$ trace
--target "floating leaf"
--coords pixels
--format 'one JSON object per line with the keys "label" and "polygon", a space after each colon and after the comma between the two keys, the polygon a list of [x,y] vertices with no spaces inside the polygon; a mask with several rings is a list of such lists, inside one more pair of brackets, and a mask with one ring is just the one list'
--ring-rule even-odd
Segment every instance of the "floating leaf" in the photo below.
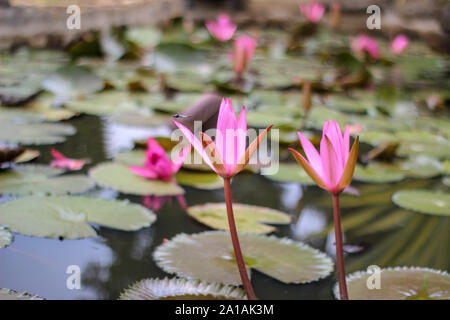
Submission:
{"label": "floating leaf", "polygon": [[147,127],[151,127],[164,125],[169,123],[170,118],[167,114],[153,113],[149,112],[146,110],[142,111],[132,111],[117,113],[112,116],[112,120],[117,123],[130,126]]}
{"label": "floating leaf", "polygon": [[42,82],[42,86],[47,90],[53,93],[59,99],[65,100],[82,95],[90,94],[99,91],[103,88],[104,84],[103,80],[98,77],[87,68],[83,66],[64,66],[59,69],[49,76]]}
{"label": "floating leaf", "polygon": [[446,186],[450,186],[450,177],[444,177],[442,181],[443,181],[443,182]]}
{"label": "floating leaf", "polygon": [[11,289],[4,288],[0,288],[0,300],[44,300],[44,299],[36,295],[27,293],[28,292],[18,292]]}
{"label": "floating leaf", "polygon": [[[169,273],[174,273],[182,277],[220,283],[239,285],[241,281],[235,260],[229,233],[220,231],[211,231],[192,235],[180,234],[155,249],[154,258],[159,267]],[[290,239],[247,234],[240,234],[239,237],[245,261],[247,267],[256,269],[284,283],[308,283],[325,277],[330,274],[333,268],[333,262],[327,255],[303,243],[290,240]]]}
{"label": "floating leaf", "polygon": [[120,295],[119,300],[217,300],[242,300],[246,299],[246,294],[241,288],[233,286],[195,280],[191,280],[175,278],[171,279],[166,278],[162,279],[144,279],[134,284],[127,289]]}
{"label": "floating leaf", "polygon": [[28,145],[39,145],[60,143],[64,141],[66,136],[74,135],[76,133],[76,129],[72,126],[67,124],[39,123],[28,123],[24,124],[5,122],[0,122],[0,142],[13,143],[20,143]]}
{"label": "floating leaf", "polygon": [[265,175],[266,178],[279,182],[294,183],[300,183],[306,185],[313,185],[314,183],[308,175],[298,164],[292,163],[280,163],[279,166],[278,171],[274,174],[269,175]]}
{"label": "floating leaf", "polygon": [[410,156],[425,155],[434,158],[442,159],[443,158],[450,158],[450,142],[447,141],[438,143],[436,142],[429,142],[407,141],[403,141],[400,146],[397,152],[399,156]]}
{"label": "floating leaf", "polygon": [[61,170],[43,165],[18,165],[11,170],[5,171],[0,173],[0,194],[13,195],[49,194],[57,195],[81,193],[93,188],[95,184],[85,175],[75,175],[55,176],[63,172]]}
{"label": "floating leaf", "polygon": [[154,64],[155,68],[159,71],[166,72],[173,72],[181,68],[185,69],[188,68],[200,70],[201,68],[205,68],[206,51],[198,49],[189,44],[181,43],[160,43],[155,49],[153,54]]}
{"label": "floating leaf", "polygon": [[95,230],[87,223],[93,223],[126,231],[134,231],[149,226],[156,220],[156,216],[149,210],[141,206],[124,201],[111,200],[76,196],[52,196],[46,197],[32,196],[13,200],[0,204],[0,223],[14,232],[32,236],[54,238],[61,237],[71,239],[90,237],[96,235]]}
{"label": "floating leaf", "polygon": [[178,172],[175,176],[176,181],[180,184],[200,189],[212,190],[216,189],[223,188],[223,179],[215,173],[189,171],[187,170],[183,170]]}
{"label": "floating leaf", "polygon": [[[277,230],[275,227],[269,226],[263,223],[274,224],[290,224],[291,218],[286,214],[276,210],[264,207],[233,203],[233,208],[236,225],[238,232],[253,233],[269,233]],[[226,207],[225,203],[207,203],[205,204],[190,207],[186,210],[190,216],[202,223],[214,229],[229,230]]]}
{"label": "floating leaf", "polygon": [[397,205],[403,208],[427,214],[436,215],[450,216],[450,194],[447,194],[439,192],[435,192],[423,190],[402,190],[395,193],[392,197],[393,202]]}
{"label": "floating leaf", "polygon": [[382,183],[395,182],[403,180],[405,176],[403,173],[393,169],[384,167],[385,166],[374,164],[376,163],[372,163],[366,166],[357,165],[355,169],[354,175],[354,179],[358,181],[374,183]]}
{"label": "floating leaf", "polygon": [[103,115],[124,112],[134,111],[138,109],[139,105],[137,99],[142,96],[138,94],[131,94],[127,92],[117,91],[106,91],[98,94],[86,96],[82,99],[72,100],[66,103],[67,108],[74,111],[94,115]]}
{"label": "floating leaf", "polygon": [[[371,281],[368,277],[375,277],[367,272],[356,272],[347,276],[347,287],[350,300],[446,300],[450,299],[450,276],[447,272],[443,271],[426,268],[412,267],[399,267],[395,268],[386,268],[380,270],[380,288],[369,289],[367,284]],[[339,288],[337,283],[334,288],[335,297],[339,300]]]}
{"label": "floating leaf", "polygon": [[0,225],[0,248],[3,248],[9,245],[13,240],[13,236],[9,231],[9,230],[4,227],[5,226]]}
{"label": "floating leaf", "polygon": [[130,171],[128,166],[120,163],[102,163],[93,168],[89,171],[89,175],[93,178],[96,183],[104,187],[108,187],[125,194],[146,195],[174,195],[183,194],[184,190],[180,186],[173,182],[168,182],[156,180],[146,179],[135,174]]}

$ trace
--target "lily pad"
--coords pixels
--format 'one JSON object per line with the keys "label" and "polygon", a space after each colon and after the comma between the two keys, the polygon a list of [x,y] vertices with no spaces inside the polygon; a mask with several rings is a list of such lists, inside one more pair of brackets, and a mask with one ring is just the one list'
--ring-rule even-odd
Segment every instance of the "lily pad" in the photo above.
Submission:
{"label": "lily pad", "polygon": [[4,227],[5,226],[0,225],[0,248],[3,248],[9,245],[13,240],[13,236],[9,231],[9,230]]}
{"label": "lily pad", "polygon": [[355,169],[354,175],[354,179],[358,181],[373,183],[385,183],[401,181],[405,178],[404,174],[398,170],[396,170],[384,167],[384,166],[373,163],[366,166],[357,165]]}
{"label": "lily pad", "polygon": [[45,123],[21,123],[0,122],[0,142],[11,143],[19,143],[29,145],[39,145],[60,143],[64,141],[66,136],[74,135],[76,133],[76,129],[72,126],[67,124]]}
{"label": "lily pad", "polygon": [[162,279],[144,279],[134,284],[127,289],[120,295],[119,300],[217,300],[242,300],[246,299],[246,294],[241,288],[233,286],[195,280],[191,280],[175,278],[171,279],[166,278]]}
{"label": "lily pad", "polygon": [[450,142],[446,141],[447,142],[429,142],[407,141],[403,141],[400,146],[397,152],[399,156],[409,156],[426,155],[430,157],[441,159],[446,158],[450,158]]}
{"label": "lily pad", "polygon": [[[410,267],[398,267],[396,268],[385,268],[380,270],[380,289],[369,289],[367,284],[373,274],[366,272],[356,272],[347,276],[347,287],[350,300],[446,300],[450,299],[450,276],[447,272],[443,271],[426,268]],[[337,284],[334,289],[335,298],[339,299],[339,289]]]}
{"label": "lily pad", "polygon": [[392,199],[395,204],[403,208],[427,214],[436,215],[450,216],[450,194],[447,194],[439,192],[435,192],[423,190],[401,190],[393,194]]}
{"label": "lily pad", "polygon": [[95,236],[97,232],[87,223],[93,223],[108,227],[126,231],[134,231],[149,226],[156,220],[156,216],[149,210],[144,207],[124,201],[111,200],[76,196],[52,196],[46,197],[32,196],[13,200],[0,204],[0,223],[8,228],[13,232],[39,237],[76,239]]}
{"label": "lily pad", "polygon": [[122,112],[134,111],[138,109],[138,103],[136,100],[138,94],[135,95],[120,91],[106,91],[98,94],[86,96],[82,99],[72,100],[66,103],[67,108],[74,111],[94,115],[104,115]]}
{"label": "lily pad", "polygon": [[64,66],[59,69],[47,77],[42,83],[43,87],[57,96],[57,99],[62,99],[62,101],[75,97],[100,91],[104,86],[103,80],[89,70],[89,68],[82,66]]}
{"label": "lily pad", "polygon": [[223,179],[215,173],[190,171],[186,170],[183,170],[178,172],[175,176],[176,180],[179,184],[196,188],[201,189],[212,190],[216,189],[223,188]]}
{"label": "lily pad", "polygon": [[280,163],[278,170],[275,174],[269,175],[265,175],[266,178],[279,182],[292,183],[300,183],[306,185],[313,185],[314,183],[308,175],[298,164],[292,163]]}
{"label": "lily pad", "polygon": [[[180,234],[156,248],[153,256],[158,266],[168,273],[173,273],[186,278],[227,284],[240,285],[241,281],[235,260],[229,233],[221,231],[211,231],[191,235]],[[308,283],[328,276],[333,269],[333,262],[327,255],[303,243],[290,240],[290,239],[247,234],[240,234],[239,237],[243,254],[248,268],[256,269],[284,283]]]}
{"label": "lily pad", "polygon": [[[262,234],[276,231],[276,228],[265,224],[288,224],[292,221],[288,214],[269,208],[235,203],[234,202],[233,208],[236,225],[238,232],[253,233]],[[190,207],[187,210],[189,215],[198,221],[214,229],[229,230],[227,215],[226,204],[224,203],[208,203]]]}
{"label": "lily pad", "polygon": [[44,299],[36,295],[27,293],[28,292],[18,292],[14,290],[5,288],[0,288],[0,300],[44,300]]}
{"label": "lily pad", "polygon": [[117,113],[112,116],[112,120],[117,123],[124,125],[130,126],[145,127],[151,127],[164,125],[169,122],[170,118],[167,114],[153,113],[147,111],[149,110],[142,110],[144,111],[138,110],[140,111],[132,111]]}
{"label": "lily pad", "polygon": [[174,195],[183,194],[184,190],[180,186],[173,182],[167,182],[163,181],[146,179],[135,174],[130,171],[128,166],[120,163],[108,162],[98,165],[90,170],[89,174],[94,181],[101,186],[110,188],[125,194],[144,195]]}
{"label": "lily pad", "polygon": [[75,175],[55,176],[63,172],[61,170],[43,165],[18,165],[11,170],[5,171],[0,173],[0,194],[13,195],[49,194],[57,195],[82,193],[96,186],[86,175]]}

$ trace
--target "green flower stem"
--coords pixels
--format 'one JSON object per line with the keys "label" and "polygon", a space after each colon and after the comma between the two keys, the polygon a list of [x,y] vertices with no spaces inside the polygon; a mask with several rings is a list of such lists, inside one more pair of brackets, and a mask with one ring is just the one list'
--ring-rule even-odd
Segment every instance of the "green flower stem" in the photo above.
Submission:
{"label": "green flower stem", "polygon": [[257,300],[255,295],[250,281],[248,276],[239,242],[238,235],[235,223],[233,210],[232,207],[232,202],[230,182],[230,178],[224,178],[224,188],[226,204],[230,233],[233,246],[234,252],[240,275],[248,300]]}
{"label": "green flower stem", "polygon": [[336,251],[338,274],[338,279],[340,295],[340,300],[348,300],[348,295],[346,283],[345,268],[343,248],[342,234],[340,216],[339,198],[339,194],[333,194],[333,203],[335,238]]}

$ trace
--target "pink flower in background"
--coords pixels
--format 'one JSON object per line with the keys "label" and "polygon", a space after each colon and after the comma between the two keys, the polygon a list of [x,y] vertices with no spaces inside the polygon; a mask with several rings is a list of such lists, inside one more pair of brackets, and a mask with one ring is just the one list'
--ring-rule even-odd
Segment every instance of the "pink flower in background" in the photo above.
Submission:
{"label": "pink flower in background", "polygon": [[80,160],[68,158],[66,157],[61,153],[55,149],[51,148],[51,153],[54,158],[50,165],[54,167],[56,167],[74,171],[82,169],[84,165],[85,165],[87,161],[85,160]]}
{"label": "pink flower in background", "polygon": [[321,20],[322,17],[325,11],[325,7],[319,2],[313,1],[312,2],[302,3],[299,4],[300,9],[305,18],[311,22],[316,23]]}
{"label": "pink flower in background", "polygon": [[234,42],[234,48],[233,52],[231,56],[234,66],[234,71],[239,75],[243,73],[247,69],[250,62],[254,54],[255,49],[258,41],[254,38],[249,36],[244,35],[237,38]]}
{"label": "pink flower in background", "polygon": [[141,167],[131,165],[130,170],[134,173],[148,179],[153,179],[165,181],[169,181],[172,180],[173,176],[181,167],[186,157],[190,152],[190,145],[188,145],[181,150],[177,158],[172,162],[164,149],[160,146],[156,140],[149,136],[147,143],[146,159],[144,165]]}
{"label": "pink flower in background", "polygon": [[320,145],[320,155],[310,141],[298,131],[299,138],[308,160],[305,159],[300,153],[295,150],[290,148],[290,150],[297,161],[303,168],[318,186],[333,194],[338,194],[350,185],[356,163],[358,152],[358,137],[355,141],[351,150],[349,145],[350,137],[349,129],[347,125],[343,136],[337,121],[330,120],[324,124],[323,133]]}
{"label": "pink flower in background", "polygon": [[260,143],[267,133],[271,126],[262,132],[246,149],[247,131],[246,115],[245,106],[237,119],[234,112],[232,102],[230,98],[223,98],[221,104],[218,117],[215,143],[206,133],[201,133],[202,138],[201,141],[187,128],[174,120],[175,125],[179,128],[188,139],[196,150],[203,158],[206,164],[210,166],[217,174],[224,178],[229,178],[235,175],[239,172],[248,164],[249,160],[259,146]]}
{"label": "pink flower in background", "polygon": [[237,25],[233,24],[229,15],[224,14],[220,14],[216,21],[207,21],[205,24],[211,35],[218,40],[224,42],[230,40],[237,29]]}
{"label": "pink flower in background", "polygon": [[357,54],[362,54],[360,53],[367,52],[373,59],[377,59],[380,58],[380,53],[377,41],[371,37],[368,36],[364,34],[362,34],[353,40],[351,47],[352,51]]}
{"label": "pink flower in background", "polygon": [[395,54],[399,54],[401,53],[409,46],[410,42],[407,36],[400,34],[395,37],[391,43],[390,50]]}
{"label": "pink flower in background", "polygon": [[[143,197],[143,205],[148,208],[152,209],[153,211],[157,211],[167,202],[172,203],[172,196],[147,196]],[[181,207],[185,210],[187,209],[187,204],[185,199],[183,195],[177,195],[176,197]]]}

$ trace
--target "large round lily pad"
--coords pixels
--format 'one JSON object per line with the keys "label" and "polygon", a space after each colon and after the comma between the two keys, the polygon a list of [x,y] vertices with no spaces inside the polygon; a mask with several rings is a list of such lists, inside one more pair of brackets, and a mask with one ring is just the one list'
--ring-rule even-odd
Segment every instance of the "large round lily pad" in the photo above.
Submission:
{"label": "large round lily pad", "polygon": [[125,194],[146,195],[174,195],[183,194],[184,190],[180,186],[173,182],[168,182],[156,180],[146,179],[131,172],[128,166],[120,163],[112,162],[102,163],[91,169],[89,173],[96,183],[104,187],[108,187]]}
{"label": "large round lily pad", "polygon": [[[269,233],[275,231],[275,227],[267,225],[263,223],[276,224],[289,224],[291,219],[287,214],[270,208],[234,203],[233,208],[236,225],[238,232],[255,233]],[[229,230],[229,228],[226,207],[226,203],[208,203],[200,205],[193,206],[186,209],[189,215],[200,222],[214,229]]]}
{"label": "large round lily pad", "polygon": [[133,231],[149,226],[156,220],[156,216],[149,210],[144,207],[124,201],[111,200],[76,196],[52,196],[46,197],[32,196],[13,200],[0,204],[0,223],[14,232],[32,236],[55,238],[61,237],[69,239],[83,238],[97,235],[95,231],[88,223],[93,223],[126,231]]}
{"label": "large round lily pad", "polygon": [[210,283],[202,281],[175,278],[171,279],[166,278],[162,279],[144,279],[134,284],[127,289],[120,295],[119,300],[242,300],[246,299],[245,293],[241,288],[233,286],[214,283]]}
{"label": "large round lily pad", "polygon": [[94,182],[86,176],[81,174],[73,175],[57,176],[62,170],[43,165],[18,165],[11,170],[0,172],[0,194],[13,195],[49,194],[57,195],[82,193],[94,187]]}
{"label": "large round lily pad", "polygon": [[393,194],[392,199],[394,203],[403,208],[427,214],[435,215],[450,216],[450,194],[447,194],[439,192],[435,192],[423,190],[401,190]]}
{"label": "large round lily pad", "polygon": [[7,230],[4,226],[0,225],[0,248],[3,248],[7,246],[12,242],[13,238],[12,234]]}
{"label": "large round lily pad", "polygon": [[18,292],[14,290],[5,288],[0,288],[0,300],[44,300],[44,299],[36,295],[27,293],[28,292]]}
{"label": "large round lily pad", "polygon": [[66,136],[74,135],[76,133],[76,129],[72,126],[67,124],[45,123],[20,123],[0,122],[0,142],[13,143],[19,143],[29,145],[36,145],[53,144],[63,142]]}
{"label": "large round lily pad", "polygon": [[[368,278],[375,275],[367,272],[357,272],[347,276],[347,287],[350,300],[446,300],[450,299],[450,275],[444,271],[425,268],[409,267],[398,267],[396,268],[388,268],[380,270],[380,289],[369,289],[367,283],[371,283],[375,285],[375,281]],[[339,299],[339,289],[337,284],[334,289],[335,296]]]}
{"label": "large round lily pad", "polygon": [[[229,232],[217,231],[211,231],[192,235],[180,234],[155,249],[154,258],[156,262],[164,271],[188,278],[220,283],[239,285],[241,281],[235,260]],[[256,269],[284,283],[307,283],[323,278],[330,274],[333,269],[333,262],[327,255],[301,242],[296,242],[286,238],[279,238],[272,236],[268,236],[245,234],[240,234],[239,237],[242,250],[249,274],[251,268]]]}

